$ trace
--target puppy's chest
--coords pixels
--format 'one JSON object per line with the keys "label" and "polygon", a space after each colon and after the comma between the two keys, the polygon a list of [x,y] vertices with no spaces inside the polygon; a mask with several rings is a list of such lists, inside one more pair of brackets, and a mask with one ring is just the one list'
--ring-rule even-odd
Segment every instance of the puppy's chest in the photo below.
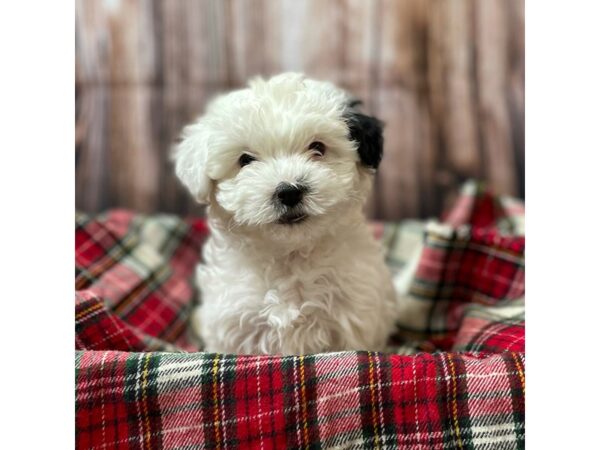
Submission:
{"label": "puppy's chest", "polygon": [[348,269],[337,264],[330,257],[312,258],[298,257],[292,256],[283,261],[279,261],[269,265],[259,274],[267,292],[276,296],[279,303],[300,306],[310,310],[309,306],[314,304],[333,301],[342,297],[345,274]]}

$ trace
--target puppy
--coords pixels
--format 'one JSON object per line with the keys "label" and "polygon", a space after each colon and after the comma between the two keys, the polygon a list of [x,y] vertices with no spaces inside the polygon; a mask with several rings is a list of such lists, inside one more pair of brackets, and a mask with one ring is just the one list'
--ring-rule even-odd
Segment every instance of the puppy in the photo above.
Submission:
{"label": "puppy", "polygon": [[306,79],[302,74],[286,73],[267,80],[255,79],[244,89],[219,97],[210,104],[204,116],[184,129],[182,139],[174,154],[176,174],[199,202],[208,204],[207,213],[211,234],[203,249],[203,263],[198,266],[196,278],[201,294],[201,305],[194,314],[194,327],[199,330],[206,351],[251,354],[298,354],[348,350],[382,350],[394,326],[395,304],[392,282],[380,248],[367,225],[362,210],[383,152],[382,124],[376,119],[362,114],[355,107],[359,104],[349,94],[329,83]]}

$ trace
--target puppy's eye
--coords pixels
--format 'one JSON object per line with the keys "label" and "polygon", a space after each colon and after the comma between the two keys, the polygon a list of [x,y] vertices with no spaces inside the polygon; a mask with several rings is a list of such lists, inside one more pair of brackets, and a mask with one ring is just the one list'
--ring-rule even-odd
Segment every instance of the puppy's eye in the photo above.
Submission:
{"label": "puppy's eye", "polygon": [[308,148],[322,157],[325,153],[326,149],[326,145],[319,141],[313,141],[309,146]]}
{"label": "puppy's eye", "polygon": [[240,167],[244,167],[257,159],[248,154],[245,153],[241,155],[239,159],[239,163]]}

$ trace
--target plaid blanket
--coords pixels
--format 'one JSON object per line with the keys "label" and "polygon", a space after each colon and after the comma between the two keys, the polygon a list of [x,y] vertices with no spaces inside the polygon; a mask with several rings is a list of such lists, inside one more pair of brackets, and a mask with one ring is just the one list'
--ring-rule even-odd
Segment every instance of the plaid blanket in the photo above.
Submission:
{"label": "plaid blanket", "polygon": [[78,213],[76,223],[76,440],[78,448],[138,448],[142,449],[249,448],[265,449],[294,448],[524,449],[524,268],[523,203],[512,199],[494,196],[481,185],[469,181],[453,207],[440,221],[374,224],[373,232],[382,240],[403,311],[386,353],[351,352],[290,356],[240,356],[203,353],[186,325],[196,297],[191,277],[208,231],[203,220],[183,220],[167,215],[143,216],[119,209],[94,217]]}

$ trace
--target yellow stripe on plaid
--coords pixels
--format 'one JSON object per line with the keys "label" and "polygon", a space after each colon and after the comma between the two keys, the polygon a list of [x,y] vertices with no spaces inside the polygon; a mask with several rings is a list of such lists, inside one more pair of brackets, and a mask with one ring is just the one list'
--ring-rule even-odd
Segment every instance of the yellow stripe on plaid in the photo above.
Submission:
{"label": "yellow stripe on plaid", "polygon": [[374,374],[374,369],[373,358],[371,352],[368,352],[369,366],[369,384],[371,395],[371,410],[373,423],[374,433],[374,438],[375,448],[380,449],[380,440],[378,428],[378,421],[377,419],[376,408]]}
{"label": "yellow stripe on plaid", "polygon": [[144,357],[145,357],[144,366],[142,373],[142,396],[143,418],[143,425],[145,429],[143,431],[144,439],[149,449],[151,447],[151,428],[149,416],[148,412],[147,397],[148,376],[149,372],[149,364],[151,353],[146,353]]}
{"label": "yellow stripe on plaid", "polygon": [[78,320],[90,313],[103,308],[103,303],[99,302],[84,310],[76,314],[75,318]]}
{"label": "yellow stripe on plaid", "polygon": [[525,384],[524,369],[521,364],[517,355],[513,354],[512,356],[515,362],[520,380],[522,385],[523,391],[523,395],[525,395]]}
{"label": "yellow stripe on plaid", "polygon": [[214,415],[214,423],[216,444],[216,448],[219,449],[221,448],[221,442],[219,414],[218,382],[218,376],[219,354],[216,354],[214,359],[212,372],[213,378],[213,393]]}
{"label": "yellow stripe on plaid", "polygon": [[305,378],[304,359],[304,355],[301,355],[299,359],[300,359],[300,369],[301,385],[302,407],[303,432],[305,444],[305,448],[308,449],[309,438],[308,433],[308,419],[307,408],[306,391]]}
{"label": "yellow stripe on plaid", "polygon": [[450,355],[448,355],[448,360],[451,373],[452,387],[453,390],[452,395],[452,410],[453,422],[459,448],[462,449],[463,447],[458,420],[457,386],[456,375],[454,364]]}

